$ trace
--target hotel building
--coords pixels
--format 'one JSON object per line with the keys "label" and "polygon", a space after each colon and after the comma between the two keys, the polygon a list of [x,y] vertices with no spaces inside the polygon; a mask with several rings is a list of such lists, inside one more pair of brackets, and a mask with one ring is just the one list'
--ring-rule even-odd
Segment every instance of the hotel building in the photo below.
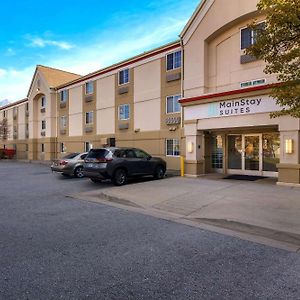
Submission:
{"label": "hotel building", "polygon": [[6,117],[11,128],[9,140],[5,141],[7,147],[15,147],[19,158],[49,160],[74,151],[86,151],[93,147],[101,147],[107,145],[141,147],[151,154],[165,158],[170,169],[180,169],[180,154],[185,158],[185,172],[187,176],[195,176],[215,172],[227,174],[245,174],[278,177],[278,184],[300,185],[300,154],[299,150],[300,130],[300,120],[290,117],[270,118],[270,113],[280,109],[269,95],[272,87],[276,82],[276,76],[264,74],[265,62],[245,54],[245,49],[255,42],[255,32],[247,26],[254,20],[262,27],[266,18],[256,10],[257,0],[202,0],[180,35],[180,40],[87,75],[82,76],[38,65],[29,90],[27,99],[0,108],[0,118]]}

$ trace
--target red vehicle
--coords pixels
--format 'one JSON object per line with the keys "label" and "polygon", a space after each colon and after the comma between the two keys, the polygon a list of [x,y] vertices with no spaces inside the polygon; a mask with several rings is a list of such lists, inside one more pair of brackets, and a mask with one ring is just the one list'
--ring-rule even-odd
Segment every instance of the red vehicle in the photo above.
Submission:
{"label": "red vehicle", "polygon": [[10,159],[14,158],[14,157],[16,154],[16,150],[14,149],[8,149],[4,148],[6,149],[0,149],[0,158],[6,158]]}

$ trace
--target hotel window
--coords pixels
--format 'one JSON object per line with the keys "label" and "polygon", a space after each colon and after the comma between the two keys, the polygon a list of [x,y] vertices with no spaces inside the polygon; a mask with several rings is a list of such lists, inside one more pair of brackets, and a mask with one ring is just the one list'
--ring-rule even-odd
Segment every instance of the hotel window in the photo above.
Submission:
{"label": "hotel window", "polygon": [[258,32],[264,30],[265,26],[265,22],[262,22],[258,24],[255,29],[249,27],[241,29],[241,50],[243,50],[250,47],[251,46],[256,43],[256,37]]}
{"label": "hotel window", "polygon": [[180,103],[178,102],[181,98],[181,95],[175,95],[173,96],[168,96],[166,102],[166,110],[168,114],[171,113],[175,113],[180,112],[181,108]]}
{"label": "hotel window", "polygon": [[64,143],[62,143],[64,142],[60,143],[60,151],[61,153],[65,153],[66,152],[66,148]]}
{"label": "hotel window", "polygon": [[120,73],[118,75],[119,79],[119,85],[123,85],[124,84],[129,83],[129,69],[125,69],[118,72]]}
{"label": "hotel window", "polygon": [[65,116],[61,116],[60,119],[60,129],[65,129],[67,126],[67,117]]}
{"label": "hotel window", "polygon": [[64,90],[60,92],[60,101],[62,102],[66,102],[68,97],[68,90]]}
{"label": "hotel window", "polygon": [[43,96],[41,98],[41,107],[44,108],[46,107],[46,98],[47,97]]}
{"label": "hotel window", "polygon": [[181,50],[168,54],[167,55],[166,59],[167,61],[167,71],[179,68],[181,67]]}
{"label": "hotel window", "polygon": [[3,111],[3,118],[6,118],[6,111]]}
{"label": "hotel window", "polygon": [[88,94],[86,95],[93,94],[94,90],[94,86],[93,81],[88,81],[90,82],[86,82],[85,85],[85,93]]}
{"label": "hotel window", "polygon": [[130,108],[129,104],[123,104],[125,105],[120,105],[119,108],[119,120],[129,120],[130,116]]}
{"label": "hotel window", "polygon": [[29,111],[29,103],[26,103],[26,111]]}
{"label": "hotel window", "polygon": [[166,142],[166,155],[169,156],[179,156],[180,154],[180,144],[179,139],[167,139]]}
{"label": "hotel window", "polygon": [[46,121],[44,120],[42,120],[41,126],[42,130],[45,130],[46,128]]}
{"label": "hotel window", "polygon": [[41,144],[41,152],[44,153],[45,151],[45,145],[43,144]]}
{"label": "hotel window", "polygon": [[88,142],[85,142],[85,148],[84,146],[85,152],[87,152],[93,148],[93,147],[92,143]]}
{"label": "hotel window", "polygon": [[85,122],[88,126],[88,124],[93,124],[93,111],[89,112],[86,112],[85,118]]}

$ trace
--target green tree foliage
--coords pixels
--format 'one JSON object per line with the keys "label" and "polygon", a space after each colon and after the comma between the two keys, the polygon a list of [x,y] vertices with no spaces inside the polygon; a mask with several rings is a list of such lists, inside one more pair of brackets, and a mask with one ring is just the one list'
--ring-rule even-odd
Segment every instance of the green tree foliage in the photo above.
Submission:
{"label": "green tree foliage", "polygon": [[[252,55],[265,61],[267,66],[264,71],[267,74],[276,74],[278,81],[282,83],[281,85],[274,87],[271,95],[276,99],[278,104],[282,107],[281,111],[272,114],[272,117],[284,115],[289,115],[298,118],[300,117],[300,0],[260,0],[257,7],[260,12],[266,16],[266,24],[264,29],[256,29],[256,43],[246,50],[247,54]],[[256,25],[252,24],[253,28]]]}

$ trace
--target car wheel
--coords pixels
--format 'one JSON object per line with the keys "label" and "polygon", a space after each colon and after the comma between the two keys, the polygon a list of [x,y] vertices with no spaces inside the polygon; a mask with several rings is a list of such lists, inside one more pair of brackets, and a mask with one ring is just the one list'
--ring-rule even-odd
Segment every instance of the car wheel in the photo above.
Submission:
{"label": "car wheel", "polygon": [[120,186],[125,184],[127,180],[127,174],[125,170],[123,169],[117,169],[114,174],[112,180],[113,184],[117,186]]}
{"label": "car wheel", "polygon": [[90,178],[91,181],[95,183],[101,183],[102,182],[101,179],[94,178]]}
{"label": "car wheel", "polygon": [[163,166],[157,166],[155,170],[154,177],[156,179],[163,179],[165,174],[165,170]]}
{"label": "car wheel", "polygon": [[83,171],[83,167],[77,167],[74,172],[74,176],[77,178],[83,178],[84,176]]}

